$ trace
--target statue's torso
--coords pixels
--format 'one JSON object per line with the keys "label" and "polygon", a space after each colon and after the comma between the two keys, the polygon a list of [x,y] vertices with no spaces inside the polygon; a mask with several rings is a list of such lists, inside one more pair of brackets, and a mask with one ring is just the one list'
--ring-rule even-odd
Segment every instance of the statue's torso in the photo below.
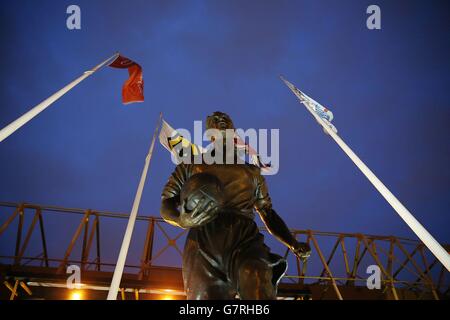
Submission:
{"label": "statue's torso", "polygon": [[[187,165],[183,164],[183,169],[178,171],[180,172],[180,181],[186,181],[193,175],[199,173],[207,173],[216,176],[221,182],[223,186],[224,206],[224,211],[240,214],[253,219],[254,218],[253,207],[256,201],[257,179],[259,175],[260,169],[252,165],[246,164],[189,164]],[[181,174],[185,176],[181,178]]]}
{"label": "statue's torso", "polygon": [[217,164],[209,165],[205,164],[195,165],[192,165],[191,174],[202,173],[208,173],[214,175],[222,182],[225,202],[225,207],[227,211],[232,211],[253,218],[253,207],[256,200],[257,176],[259,173],[259,168],[245,164]]}

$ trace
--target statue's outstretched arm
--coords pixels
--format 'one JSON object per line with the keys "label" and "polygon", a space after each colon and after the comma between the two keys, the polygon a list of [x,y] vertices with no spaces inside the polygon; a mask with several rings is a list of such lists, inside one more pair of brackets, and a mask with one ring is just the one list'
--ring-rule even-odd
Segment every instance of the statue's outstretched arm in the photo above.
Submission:
{"label": "statue's outstretched arm", "polygon": [[307,243],[298,242],[292,234],[283,220],[272,207],[271,200],[269,196],[264,178],[261,176],[258,177],[257,200],[255,204],[255,208],[268,230],[275,238],[281,242],[300,258],[305,259],[309,257],[311,250]]}
{"label": "statue's outstretched arm", "polygon": [[271,208],[261,208],[256,210],[264,223],[267,229],[275,238],[281,242],[286,246],[292,250],[296,246],[297,241],[291,233],[287,226],[280,216],[276,212],[276,211]]}

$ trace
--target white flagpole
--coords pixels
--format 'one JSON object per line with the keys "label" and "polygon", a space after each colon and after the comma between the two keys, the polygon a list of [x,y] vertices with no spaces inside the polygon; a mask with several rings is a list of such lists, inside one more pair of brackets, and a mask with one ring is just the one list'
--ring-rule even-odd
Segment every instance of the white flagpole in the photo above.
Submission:
{"label": "white flagpole", "polygon": [[[348,146],[334,131],[330,129],[318,115],[312,110],[305,106],[306,109],[313,115],[316,120],[323,128],[334,140],[374,186],[394,209],[419,238],[443,265],[450,271],[450,255],[420,223],[394,195],[390,191]],[[292,88],[290,83],[282,77],[281,78],[285,83],[294,93],[301,101],[301,99]]]}
{"label": "white flagpole", "polygon": [[122,276],[131,239],[143,191],[147,175],[148,170],[154,147],[159,128],[161,124],[162,116],[161,112],[155,129],[151,144],[147,155],[145,160],[145,164],[143,169],[130,216],[124,236],[120,251],[110,287],[108,293],[107,300],[116,300]]}
{"label": "white flagpole", "polygon": [[84,72],[83,75],[76,79],[60,90],[34,107],[30,110],[14,121],[2,129],[0,131],[0,142],[1,142],[13,133],[48,107],[62,96],[73,88],[82,81],[91,75],[99,69],[107,64],[111,61],[115,60],[119,55],[118,52],[111,57],[101,63],[90,70]]}

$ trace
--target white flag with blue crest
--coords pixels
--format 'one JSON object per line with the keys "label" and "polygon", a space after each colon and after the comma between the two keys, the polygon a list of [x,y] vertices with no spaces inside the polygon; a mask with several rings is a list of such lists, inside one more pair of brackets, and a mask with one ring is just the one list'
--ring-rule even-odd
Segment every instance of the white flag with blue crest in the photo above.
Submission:
{"label": "white flag with blue crest", "polygon": [[[295,94],[302,104],[303,104],[321,118],[326,125],[337,134],[337,129],[331,122],[334,118],[333,114],[330,110],[319,103],[301,91],[291,83],[285,79],[281,75],[280,77],[284,82],[291,90]],[[324,130],[325,134],[327,132]]]}

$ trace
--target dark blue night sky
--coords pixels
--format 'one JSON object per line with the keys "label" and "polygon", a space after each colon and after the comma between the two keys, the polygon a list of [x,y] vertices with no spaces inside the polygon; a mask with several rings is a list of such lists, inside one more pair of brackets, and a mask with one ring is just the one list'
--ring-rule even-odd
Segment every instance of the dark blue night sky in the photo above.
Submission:
{"label": "dark blue night sky", "polygon": [[[441,243],[450,243],[450,167],[449,121],[450,117],[450,3],[445,1],[84,1],[2,1],[0,19],[2,44],[0,66],[0,128],[4,126],[93,66],[118,51],[143,65],[146,103],[125,106],[121,105],[121,87],[127,76],[126,71],[106,68],[86,80],[27,125],[0,144],[0,201],[24,202],[122,212],[130,211],[154,126],[160,111],[172,126],[193,129],[193,120],[202,120],[213,111],[220,110],[229,113],[239,128],[280,128],[280,172],[266,178],[275,208],[291,228],[404,236],[415,239],[414,234],[339,148],[320,128],[277,76],[281,73],[303,91],[332,110],[341,137]],[[166,150],[159,143],[155,149],[139,214],[158,215],[161,190],[174,167]],[[78,3],[82,12],[81,30],[70,31],[66,27],[66,7]],[[382,30],[366,29],[366,7],[378,3],[382,14]],[[101,235],[119,246],[125,226],[124,220]],[[73,234],[73,230],[49,221],[46,225],[48,232]],[[136,229],[136,240],[145,237],[145,226]],[[111,262],[118,254],[115,248],[110,254]],[[51,242],[53,250],[62,245]]]}

